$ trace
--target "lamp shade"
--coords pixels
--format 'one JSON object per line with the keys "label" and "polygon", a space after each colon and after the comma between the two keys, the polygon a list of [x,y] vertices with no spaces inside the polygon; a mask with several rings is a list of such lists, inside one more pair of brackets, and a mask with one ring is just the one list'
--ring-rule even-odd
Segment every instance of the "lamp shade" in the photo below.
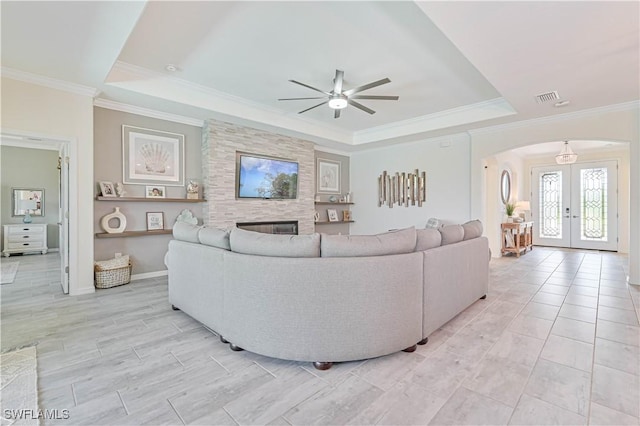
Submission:
{"label": "lamp shade", "polygon": [[530,201],[519,201],[516,206],[518,210],[525,211],[530,211],[531,209],[530,205]]}
{"label": "lamp shade", "polygon": [[571,149],[567,141],[565,141],[561,151],[556,157],[556,164],[570,164],[575,163],[577,159],[577,155]]}

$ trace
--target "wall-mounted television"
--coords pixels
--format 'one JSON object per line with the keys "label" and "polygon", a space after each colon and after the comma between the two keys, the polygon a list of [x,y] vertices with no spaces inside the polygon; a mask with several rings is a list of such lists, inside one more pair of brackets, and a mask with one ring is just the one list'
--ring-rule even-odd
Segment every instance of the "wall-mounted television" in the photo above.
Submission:
{"label": "wall-mounted television", "polygon": [[296,199],[298,187],[298,162],[271,157],[255,155],[243,153],[237,153],[237,183],[236,194],[237,198],[283,199]]}

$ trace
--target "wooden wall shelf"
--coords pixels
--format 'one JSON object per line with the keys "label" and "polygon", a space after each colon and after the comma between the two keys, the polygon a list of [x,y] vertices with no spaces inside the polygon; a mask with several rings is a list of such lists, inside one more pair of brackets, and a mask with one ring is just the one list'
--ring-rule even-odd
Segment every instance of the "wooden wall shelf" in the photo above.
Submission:
{"label": "wooden wall shelf", "polygon": [[172,234],[172,229],[164,229],[162,230],[153,230],[149,231],[145,230],[137,231],[127,231],[119,233],[96,233],[95,236],[97,238],[112,238],[135,237],[148,236],[153,235],[157,235]]}
{"label": "wooden wall shelf", "polygon": [[318,205],[352,205],[355,203],[351,202],[320,202],[316,201],[315,204]]}
{"label": "wooden wall shelf", "polygon": [[332,224],[350,223],[353,223],[354,221],[355,220],[350,220],[348,221],[323,221],[313,222],[317,225]]}
{"label": "wooden wall shelf", "polygon": [[112,197],[96,196],[96,201],[108,201],[117,202],[121,201],[130,202],[171,202],[194,203],[198,203],[205,202],[205,199],[198,199],[176,198],[156,198],[134,197]]}

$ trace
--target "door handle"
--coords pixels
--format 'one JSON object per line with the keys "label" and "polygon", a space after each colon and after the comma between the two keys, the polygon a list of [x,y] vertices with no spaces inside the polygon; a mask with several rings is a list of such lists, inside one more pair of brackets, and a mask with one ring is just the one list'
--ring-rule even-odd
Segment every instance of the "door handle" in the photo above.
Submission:
{"label": "door handle", "polygon": [[570,215],[566,215],[566,216],[563,217],[565,218],[570,218]]}

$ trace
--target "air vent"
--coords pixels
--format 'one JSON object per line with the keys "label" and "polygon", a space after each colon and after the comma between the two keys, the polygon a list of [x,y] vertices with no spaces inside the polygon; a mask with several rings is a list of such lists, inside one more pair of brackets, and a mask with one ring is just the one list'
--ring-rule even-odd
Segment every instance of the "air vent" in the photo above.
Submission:
{"label": "air vent", "polygon": [[557,91],[552,91],[550,92],[543,93],[535,96],[535,99],[537,103],[542,103],[559,100],[560,98]]}

